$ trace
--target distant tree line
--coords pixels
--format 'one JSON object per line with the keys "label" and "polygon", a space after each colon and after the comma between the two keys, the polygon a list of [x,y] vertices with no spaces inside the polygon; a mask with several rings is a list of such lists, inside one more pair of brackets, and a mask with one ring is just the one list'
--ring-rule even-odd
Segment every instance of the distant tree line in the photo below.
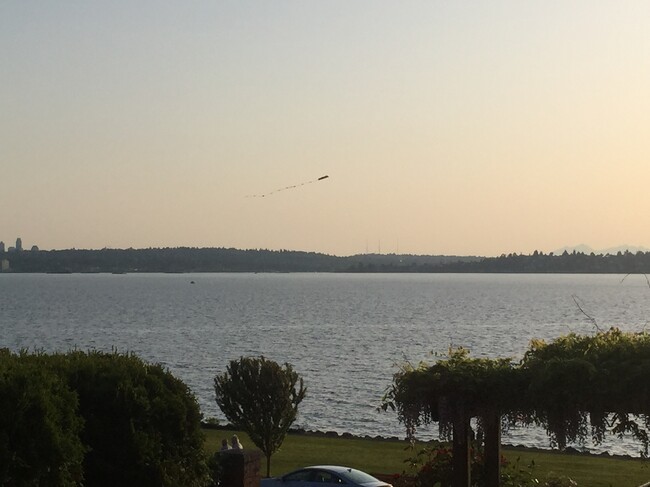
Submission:
{"label": "distant tree line", "polygon": [[441,263],[455,261],[460,258],[445,256],[410,256],[368,254],[348,257],[341,257],[312,252],[281,250],[218,248],[151,248],[147,249],[60,250],[25,252],[5,252],[0,255],[0,259],[8,259],[10,272],[48,272],[52,273],[125,272],[335,272],[410,272],[425,265],[437,265]]}
{"label": "distant tree line", "polygon": [[529,255],[503,254],[498,257],[485,258],[479,261],[471,262],[457,262],[443,265],[435,269],[431,269],[430,272],[474,272],[497,273],[618,273],[622,274],[635,273],[650,273],[650,252],[619,252],[615,254],[600,254],[576,252],[569,253],[565,250],[561,255],[547,254],[536,251]]}
{"label": "distant tree line", "polygon": [[245,250],[218,248],[150,248],[148,249],[54,250],[50,251],[5,253],[4,258],[9,259],[11,272],[194,272],[288,272],[311,271],[331,271],[337,269],[337,257],[317,253],[259,250]]}
{"label": "distant tree line", "polygon": [[619,252],[615,254],[587,254],[580,252],[564,252],[558,255],[536,251],[529,255],[513,253],[496,257],[401,255],[395,254],[363,254],[341,257],[321,253],[283,250],[216,248],[183,248],[176,248],[77,250],[78,249],[44,251],[2,252],[0,258],[9,262],[8,272],[88,273],[95,272],[131,273],[136,272],[339,272],[366,273],[623,273],[650,273],[650,252]]}

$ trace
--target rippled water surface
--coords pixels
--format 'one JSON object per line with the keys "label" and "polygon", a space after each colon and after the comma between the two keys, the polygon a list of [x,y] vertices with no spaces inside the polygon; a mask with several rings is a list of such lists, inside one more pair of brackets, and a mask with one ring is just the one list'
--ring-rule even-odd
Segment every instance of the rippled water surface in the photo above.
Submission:
{"label": "rippled water surface", "polygon": [[[595,329],[576,305],[573,296],[578,298],[584,311],[595,318],[601,328],[617,326],[625,330],[641,331],[647,325],[650,291],[644,276],[594,275],[413,274],[131,274],[123,275],[89,274],[53,275],[41,274],[1,274],[0,279],[0,347],[66,351],[72,348],[131,351],[147,360],[163,363],[195,391],[205,416],[223,418],[213,398],[213,377],[224,370],[229,360],[245,355],[263,355],[279,362],[290,362],[305,380],[309,393],[300,408],[298,425],[308,429],[331,430],[364,435],[405,436],[393,414],[375,411],[398,363],[435,359],[432,354],[445,352],[450,344],[469,348],[473,356],[521,358],[531,338],[553,338],[569,332],[590,333]],[[527,429],[513,432],[504,441],[541,446],[549,445],[543,431]],[[639,447],[616,441],[603,446],[611,452],[636,452]],[[422,435],[434,433],[431,426]]]}

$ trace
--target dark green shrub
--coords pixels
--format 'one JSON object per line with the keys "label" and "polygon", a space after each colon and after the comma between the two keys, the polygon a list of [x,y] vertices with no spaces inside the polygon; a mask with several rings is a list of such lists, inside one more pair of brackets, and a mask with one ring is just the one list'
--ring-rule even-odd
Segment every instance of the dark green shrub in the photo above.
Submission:
{"label": "dark green shrub", "polygon": [[88,353],[74,352],[65,355],[59,355],[51,358],[65,373],[71,387],[79,396],[79,412],[86,422],[81,438],[89,450],[85,457],[83,466],[87,485],[98,486],[203,486],[207,481],[208,475],[203,448],[203,436],[200,425],[201,415],[196,399],[187,386],[160,365],[149,364],[130,354],[92,352]]}
{"label": "dark green shrub", "polygon": [[16,356],[3,349],[0,353],[0,485],[23,486],[39,485],[57,487],[81,485],[84,448],[78,436],[83,422],[77,414],[77,397],[62,379],[50,370],[40,367],[26,355]]}
{"label": "dark green shrub", "polygon": [[52,355],[23,353],[16,355],[0,350],[0,485],[72,486],[81,483],[92,486],[204,486],[209,478],[203,450],[203,436],[200,425],[201,415],[195,398],[186,385],[161,366],[149,364],[130,354],[91,352],[74,352]]}
{"label": "dark green shrub", "polygon": [[225,455],[218,451],[210,456],[207,462],[210,478],[209,487],[219,487],[222,485],[224,468],[228,466],[228,462],[230,458],[225,458],[228,454],[226,453]]}

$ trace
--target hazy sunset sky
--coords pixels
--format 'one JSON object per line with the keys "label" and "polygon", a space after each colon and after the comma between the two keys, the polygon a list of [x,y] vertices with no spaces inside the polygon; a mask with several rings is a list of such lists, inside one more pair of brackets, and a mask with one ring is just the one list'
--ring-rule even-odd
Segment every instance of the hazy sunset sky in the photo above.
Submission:
{"label": "hazy sunset sky", "polygon": [[[546,251],[582,242],[598,249],[623,244],[650,246],[650,1],[497,1],[335,1],[54,1],[4,0],[0,2],[0,240],[12,246],[17,238],[43,249],[194,246],[305,250],[344,255],[366,252],[436,254],[489,255]],[[246,197],[325,176],[330,179],[260,198]]]}

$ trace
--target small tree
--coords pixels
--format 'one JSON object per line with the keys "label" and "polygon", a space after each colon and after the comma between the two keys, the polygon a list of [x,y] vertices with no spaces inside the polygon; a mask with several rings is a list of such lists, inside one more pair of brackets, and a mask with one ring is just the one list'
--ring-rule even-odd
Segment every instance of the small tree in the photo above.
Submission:
{"label": "small tree", "polygon": [[285,363],[283,367],[271,360],[266,360],[263,356],[258,358],[250,357],[231,361],[224,374],[215,376],[214,383],[217,404],[230,422],[236,427],[247,432],[254,444],[265,454],[267,462],[267,477],[270,476],[270,458],[280,447],[291,425],[297,417],[298,406],[305,396],[306,390],[301,377],[295,372],[290,364]]}

